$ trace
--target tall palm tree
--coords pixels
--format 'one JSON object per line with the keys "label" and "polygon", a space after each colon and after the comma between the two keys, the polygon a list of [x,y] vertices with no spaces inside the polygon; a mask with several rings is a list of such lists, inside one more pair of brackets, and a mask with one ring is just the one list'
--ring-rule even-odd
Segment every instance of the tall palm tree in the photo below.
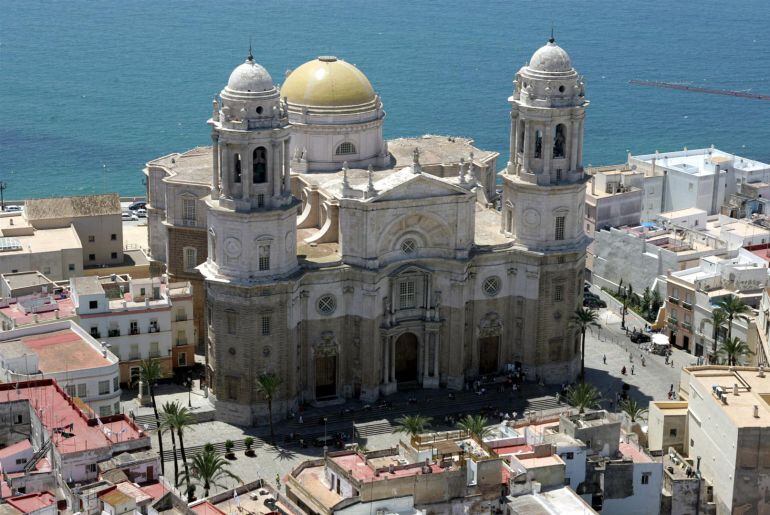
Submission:
{"label": "tall palm tree", "polygon": [[163,432],[168,432],[171,434],[174,462],[174,481],[176,487],[179,483],[179,472],[177,456],[176,434],[171,422],[172,417],[178,412],[180,406],[178,402],[167,402],[162,405],[162,410],[160,430]]}
{"label": "tall palm tree", "polygon": [[740,318],[745,319],[750,312],[750,308],[740,299],[734,295],[729,295],[718,302],[717,307],[725,313],[727,317],[728,329],[727,340],[732,339],[732,324],[735,318]]}
{"label": "tall palm tree", "polygon": [[432,420],[430,417],[426,417],[418,414],[416,415],[405,415],[395,420],[397,426],[394,432],[407,433],[410,437],[414,437],[424,432],[427,427],[429,427]]}
{"label": "tall palm tree", "polygon": [[637,421],[637,419],[641,419],[648,412],[648,408],[643,408],[636,400],[632,399],[628,399],[621,402],[620,407],[623,412],[628,415],[632,423]]}
{"label": "tall palm tree", "polygon": [[712,349],[712,358],[716,360],[717,353],[719,332],[720,330],[727,320],[727,315],[723,310],[719,308],[715,308],[712,312],[711,321],[713,328],[712,334],[713,338]]}
{"label": "tall palm tree", "polygon": [[262,373],[257,379],[256,389],[266,399],[268,406],[268,412],[271,441],[274,443],[274,435],[272,411],[272,401],[282,382],[282,381],[278,376],[273,373]]}
{"label": "tall palm tree", "polygon": [[184,475],[188,485],[192,479],[201,484],[204,490],[204,497],[208,497],[211,487],[214,486],[220,487],[224,485],[219,481],[228,477],[238,481],[242,481],[239,477],[229,471],[229,462],[218,455],[215,451],[209,450],[205,450],[200,453],[195,455],[190,461],[190,471],[186,471]]}
{"label": "tall palm tree", "polygon": [[586,409],[594,409],[599,407],[599,400],[602,398],[600,392],[593,386],[585,382],[581,382],[576,385],[569,387],[565,396],[568,403],[579,409],[579,414],[584,414]]}
{"label": "tall palm tree", "polygon": [[487,426],[488,422],[487,418],[481,415],[471,416],[473,415],[467,415],[458,421],[457,426],[458,428],[466,431],[472,436],[476,437],[477,440],[481,441],[488,434],[490,430]]}
{"label": "tall palm tree", "polygon": [[161,472],[165,477],[165,469],[163,457],[163,447],[161,425],[160,419],[156,404],[155,393],[155,384],[163,375],[160,361],[151,357],[150,359],[141,361],[139,367],[140,378],[144,383],[150,395],[156,423],[159,451],[161,458]]}
{"label": "tall palm tree", "polygon": [[748,344],[737,337],[724,340],[720,346],[718,352],[718,354],[726,358],[728,365],[733,366],[737,365],[738,361],[744,357],[755,353],[749,348]]}
{"label": "tall palm tree", "polygon": [[184,476],[187,481],[187,490],[190,491],[190,477],[184,444],[184,433],[186,429],[192,426],[195,422],[193,415],[187,408],[177,404],[175,411],[167,416],[167,423],[171,431],[175,432],[179,442],[181,455],[184,467]]}
{"label": "tall palm tree", "polygon": [[572,317],[571,322],[574,326],[578,327],[581,333],[581,367],[580,378],[583,382],[585,378],[585,352],[586,330],[591,326],[599,327],[598,318],[598,314],[596,310],[589,308],[581,307],[576,310]]}

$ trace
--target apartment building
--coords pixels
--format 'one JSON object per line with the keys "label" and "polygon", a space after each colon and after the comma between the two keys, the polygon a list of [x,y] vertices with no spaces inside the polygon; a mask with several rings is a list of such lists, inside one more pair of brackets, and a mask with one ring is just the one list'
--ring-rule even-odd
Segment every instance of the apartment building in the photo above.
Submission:
{"label": "apartment building", "polygon": [[79,326],[70,320],[33,325],[0,333],[0,378],[3,382],[12,383],[40,378],[54,378],[76,403],[86,403],[81,408],[101,417],[121,413],[118,358]]}

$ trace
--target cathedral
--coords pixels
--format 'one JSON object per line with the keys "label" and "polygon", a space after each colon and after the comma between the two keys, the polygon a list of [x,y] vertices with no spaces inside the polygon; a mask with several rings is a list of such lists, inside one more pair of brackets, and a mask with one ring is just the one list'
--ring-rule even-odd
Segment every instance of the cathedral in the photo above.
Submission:
{"label": "cathedral", "polygon": [[381,134],[386,115],[382,101],[362,71],[338,57],[321,56],[290,71],[280,86],[251,55],[232,72],[225,88],[215,97],[210,121],[212,145],[161,157],[146,164],[151,257],[166,264],[171,278],[194,281],[209,383],[219,419],[248,426],[264,419],[267,405],[255,386],[259,374],[273,372],[283,380],[273,402],[274,412],[284,414],[304,403],[332,404],[348,398],[372,400],[402,388],[462,388],[466,380],[520,366],[529,379],[558,384],[575,380],[580,364],[579,332],[569,320],[581,301],[587,239],[582,228],[586,177],[581,164],[585,107],[584,85],[566,52],[551,39],[516,73],[510,100],[510,162],[497,174],[497,153],[474,148],[472,139],[430,135],[386,141]]}

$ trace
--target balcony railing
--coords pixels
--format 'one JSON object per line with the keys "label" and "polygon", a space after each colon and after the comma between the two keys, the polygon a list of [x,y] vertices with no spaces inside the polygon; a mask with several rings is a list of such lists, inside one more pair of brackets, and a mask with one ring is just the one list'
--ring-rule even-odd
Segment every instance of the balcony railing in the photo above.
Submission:
{"label": "balcony railing", "polygon": [[131,328],[130,331],[130,335],[136,335],[140,334],[139,329],[137,328]]}
{"label": "balcony railing", "polygon": [[679,304],[679,300],[680,299],[669,296],[668,300],[672,303],[677,305]]}
{"label": "balcony railing", "polygon": [[159,332],[159,328],[160,327],[151,325],[150,327],[149,325],[148,332],[151,333],[155,333]]}
{"label": "balcony railing", "polygon": [[109,330],[108,331],[108,337],[118,337],[122,334],[121,333],[119,329],[111,329]]}
{"label": "balcony railing", "polygon": [[682,302],[682,306],[686,309],[688,310],[692,310],[692,304],[688,302]]}
{"label": "balcony railing", "polygon": [[668,322],[673,325],[676,326],[678,325],[678,321],[677,319],[672,317],[668,317]]}
{"label": "balcony railing", "polygon": [[687,322],[683,322],[681,325],[682,328],[688,331],[691,331],[692,329],[692,324]]}
{"label": "balcony railing", "polygon": [[140,354],[138,353],[130,353],[129,356],[129,360],[139,360],[140,358]]}

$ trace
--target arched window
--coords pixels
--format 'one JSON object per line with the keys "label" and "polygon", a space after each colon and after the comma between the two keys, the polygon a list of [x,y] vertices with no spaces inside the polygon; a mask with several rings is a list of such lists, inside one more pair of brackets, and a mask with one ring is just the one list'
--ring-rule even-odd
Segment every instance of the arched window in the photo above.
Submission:
{"label": "arched window", "polygon": [[558,241],[564,240],[565,220],[565,216],[556,216],[554,226],[554,239]]}
{"label": "arched window", "polygon": [[564,124],[558,124],[555,130],[553,150],[553,158],[565,158],[566,136],[566,128]]}
{"label": "arched window", "polygon": [[538,130],[535,133],[535,139],[534,158],[542,158],[542,131]]}
{"label": "arched window", "polygon": [[343,142],[336,148],[335,155],[348,155],[356,153],[356,149],[353,143],[349,142]]}
{"label": "arched window", "polygon": [[240,183],[241,181],[242,168],[241,161],[241,157],[239,153],[235,153],[233,157],[234,157],[234,183]]}
{"label": "arched window", "polygon": [[267,176],[266,167],[267,163],[266,150],[264,147],[257,147],[253,152],[253,183],[257,184],[266,182]]}
{"label": "arched window", "polygon": [[519,123],[518,144],[518,152],[523,152],[524,148],[524,141],[525,137],[524,133],[525,129],[525,123],[522,119]]}

